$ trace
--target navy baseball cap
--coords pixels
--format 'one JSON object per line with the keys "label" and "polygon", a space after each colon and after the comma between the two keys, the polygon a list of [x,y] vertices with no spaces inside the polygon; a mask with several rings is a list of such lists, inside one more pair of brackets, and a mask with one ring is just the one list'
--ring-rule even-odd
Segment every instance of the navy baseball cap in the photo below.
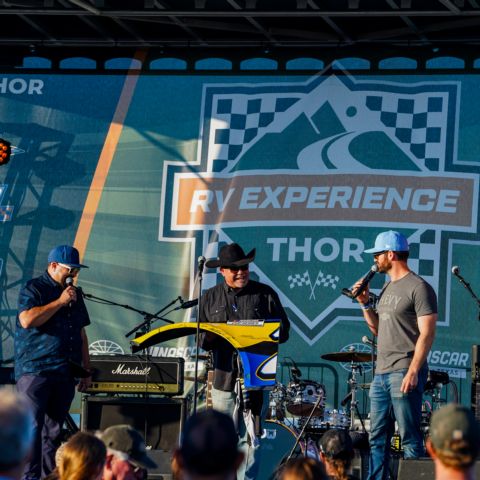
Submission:
{"label": "navy baseball cap", "polygon": [[387,251],[401,252],[405,252],[409,251],[409,246],[406,237],[402,234],[396,231],[391,230],[389,231],[383,232],[377,235],[374,247],[369,249],[364,250],[364,253],[370,253],[375,254]]}
{"label": "navy baseball cap", "polygon": [[70,267],[79,268],[89,268],[86,265],[80,264],[79,253],[77,249],[72,246],[68,245],[59,245],[51,250],[48,256],[48,263],[54,262],[59,263],[66,265]]}

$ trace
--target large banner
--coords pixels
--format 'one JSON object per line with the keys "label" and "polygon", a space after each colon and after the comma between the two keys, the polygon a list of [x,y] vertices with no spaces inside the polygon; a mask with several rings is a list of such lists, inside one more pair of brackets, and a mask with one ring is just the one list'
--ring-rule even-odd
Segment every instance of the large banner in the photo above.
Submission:
{"label": "large banner", "polygon": [[[79,283],[85,292],[103,299],[86,303],[93,321],[88,330],[91,353],[129,353],[131,337],[125,334],[144,320],[146,313],[161,313],[167,320],[178,322],[195,320],[196,310],[163,308],[175,299],[198,297],[197,257],[215,257],[223,244],[237,241],[246,250],[258,248],[251,276],[272,286],[278,293],[292,323],[291,341],[281,346],[278,380],[286,384],[291,380],[291,365],[299,367],[303,379],[325,384],[327,407],[338,407],[349,386],[350,364],[323,360],[321,354],[352,350],[370,351],[362,337],[369,334],[358,304],[340,293],[369,271],[373,256],[362,253],[382,230],[393,229],[403,232],[411,244],[409,266],[432,284],[439,298],[439,318],[436,339],[428,360],[432,369],[448,371],[463,403],[469,404],[471,347],[480,343],[479,305],[450,272],[455,265],[480,295],[480,241],[478,221],[480,154],[479,75],[357,75],[339,74],[310,76],[92,75],[0,75],[0,134],[19,148],[9,164],[0,168],[2,221],[0,261],[2,287],[1,359],[12,359],[17,296],[21,284],[45,270],[48,251],[59,243],[75,243],[90,269],[80,272]],[[189,378],[193,365],[194,343],[191,338],[151,347],[152,355],[184,357]],[[216,270],[205,270],[203,290],[222,280]],[[378,273],[370,285],[377,294],[386,278]],[[360,382],[369,384],[371,365],[364,363]],[[455,387],[443,389],[443,396],[451,400]],[[366,410],[366,387],[360,405]],[[165,325],[157,318],[150,328]]]}

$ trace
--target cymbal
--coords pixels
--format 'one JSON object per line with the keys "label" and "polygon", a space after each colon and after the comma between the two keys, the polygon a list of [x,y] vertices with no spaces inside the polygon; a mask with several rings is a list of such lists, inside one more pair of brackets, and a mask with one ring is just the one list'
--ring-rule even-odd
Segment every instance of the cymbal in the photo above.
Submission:
{"label": "cymbal", "polygon": [[[329,353],[321,355],[321,358],[332,361],[343,362],[353,362],[355,363],[370,362],[372,358],[372,354],[369,352],[360,352],[354,351],[350,352],[346,351],[347,352],[337,352]],[[376,359],[376,355],[374,355],[373,358]]]}

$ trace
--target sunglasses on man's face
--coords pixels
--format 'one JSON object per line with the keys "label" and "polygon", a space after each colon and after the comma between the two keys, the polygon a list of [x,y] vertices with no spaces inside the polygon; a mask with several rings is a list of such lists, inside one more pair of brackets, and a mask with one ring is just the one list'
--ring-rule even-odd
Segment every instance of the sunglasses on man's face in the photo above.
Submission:
{"label": "sunglasses on man's face", "polygon": [[227,268],[233,272],[243,271],[247,271],[249,268],[249,264],[241,266],[235,266],[229,267]]}
{"label": "sunglasses on man's face", "polygon": [[80,270],[80,268],[76,267],[71,267],[67,265],[60,263],[58,263],[58,265],[66,269],[67,269],[69,274],[73,275],[77,274]]}

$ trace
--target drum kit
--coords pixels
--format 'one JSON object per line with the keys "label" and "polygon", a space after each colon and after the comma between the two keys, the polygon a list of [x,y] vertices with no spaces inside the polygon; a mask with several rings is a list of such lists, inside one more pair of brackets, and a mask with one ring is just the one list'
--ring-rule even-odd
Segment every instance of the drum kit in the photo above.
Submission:
{"label": "drum kit", "polygon": [[[357,430],[355,419],[360,421],[363,432],[367,437],[364,423],[358,410],[357,392],[358,388],[369,388],[364,384],[360,384],[356,381],[361,368],[361,363],[372,362],[372,353],[353,351],[328,353],[321,356],[324,360],[337,362],[348,363],[351,371],[349,378],[349,395],[341,404],[350,402],[350,410],[326,408],[326,389],[324,385],[312,380],[302,380],[295,374],[287,386],[278,382],[270,392],[267,420],[264,426],[264,433],[261,444],[262,452],[262,461],[271,468],[272,464],[276,465],[293,455],[295,451],[310,456],[318,456],[317,444],[322,435],[328,430],[333,429]],[[265,463],[264,458],[268,459]]]}

